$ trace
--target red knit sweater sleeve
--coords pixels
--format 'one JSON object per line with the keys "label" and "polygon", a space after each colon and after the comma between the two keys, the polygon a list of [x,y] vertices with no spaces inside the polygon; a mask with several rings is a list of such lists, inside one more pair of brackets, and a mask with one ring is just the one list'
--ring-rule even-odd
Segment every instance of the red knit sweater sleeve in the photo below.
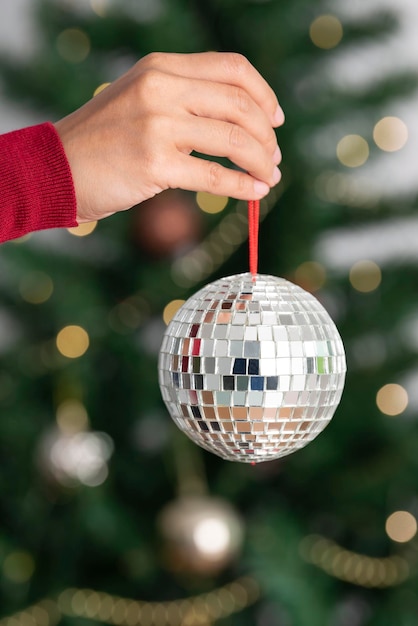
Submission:
{"label": "red knit sweater sleeve", "polygon": [[0,243],[37,230],[59,227],[77,227],[75,192],[70,167],[58,134],[52,123],[42,124],[0,135]]}

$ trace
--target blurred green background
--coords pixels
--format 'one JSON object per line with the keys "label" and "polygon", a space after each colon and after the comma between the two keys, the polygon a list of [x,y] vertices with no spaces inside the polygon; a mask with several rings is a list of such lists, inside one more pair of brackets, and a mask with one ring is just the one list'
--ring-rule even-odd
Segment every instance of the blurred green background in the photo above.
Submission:
{"label": "blurred green background", "polygon": [[302,0],[32,0],[31,18],[36,35],[30,53],[19,55],[19,35],[12,30],[13,54],[2,41],[0,60],[0,81],[3,97],[38,120],[55,120],[75,109],[150,51],[234,50],[244,53],[273,86],[286,113],[286,125],[277,132],[283,155],[283,181],[261,205],[259,272],[284,276],[316,295],[336,322],[346,347],[348,372],[343,400],[327,430],[305,449],[287,458],[253,467],[225,462],[197,448],[175,429],[160,398],[157,375],[158,351],[165,325],[176,305],[209,281],[248,269],[246,206],[241,202],[174,190],[126,213],[75,230],[41,232],[0,247],[0,626],[80,626],[107,623],[125,626],[253,625],[258,626],[410,626],[417,624],[418,410],[418,317],[416,125],[417,76],[414,2],[333,3]]}

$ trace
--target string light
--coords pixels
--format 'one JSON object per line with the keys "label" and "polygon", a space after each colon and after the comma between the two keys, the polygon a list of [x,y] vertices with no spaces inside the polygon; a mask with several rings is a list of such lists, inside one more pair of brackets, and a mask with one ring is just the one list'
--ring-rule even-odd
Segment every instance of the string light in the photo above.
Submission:
{"label": "string light", "polygon": [[206,192],[198,192],[196,195],[196,201],[200,209],[204,212],[211,214],[215,214],[220,212],[224,210],[228,203],[229,198],[224,196],[217,196],[213,194]]}
{"label": "string light", "polygon": [[370,260],[359,260],[351,268],[349,274],[349,280],[353,287],[359,292],[366,293],[373,291],[379,287],[382,277],[380,267],[374,262]]}
{"label": "string light", "polygon": [[359,167],[365,163],[369,156],[369,147],[367,141],[362,136],[355,134],[350,134],[345,136],[338,142],[336,151],[338,160],[344,165],[351,168]]}
{"label": "string light", "polygon": [[397,151],[404,147],[408,140],[408,129],[405,123],[399,118],[393,116],[389,116],[381,119],[375,126],[373,132],[373,138],[376,144],[381,150],[389,152]]}
{"label": "string light", "polygon": [[313,43],[318,47],[324,49],[331,49],[336,47],[340,42],[343,36],[343,28],[340,20],[335,15],[321,15],[314,20],[311,24],[309,30],[310,37]]}
{"label": "string light", "polygon": [[61,32],[57,37],[56,44],[59,55],[65,60],[71,63],[80,63],[86,59],[90,52],[91,45],[89,37],[82,30],[75,28],[69,28]]}
{"label": "string light", "polygon": [[418,530],[417,521],[413,515],[407,511],[396,511],[390,515],[386,521],[385,529],[389,538],[396,542],[403,543],[408,542],[414,538]]}
{"label": "string light", "polygon": [[58,610],[57,603],[52,600],[46,599],[28,608],[24,611],[17,613],[13,616],[0,619],[0,626],[56,626],[62,617],[61,612]]}
{"label": "string light", "polygon": [[343,548],[334,542],[323,537],[315,535],[310,535],[301,542],[300,549],[302,557],[308,562],[313,564],[332,576],[349,583],[368,588],[384,588],[399,585],[410,576],[410,566],[406,559],[396,555],[390,557],[378,558],[366,556]]}
{"label": "string light", "polygon": [[101,621],[114,626],[206,626],[212,622],[242,611],[256,602],[260,595],[260,588],[253,577],[242,577],[214,591],[184,599],[166,602],[149,602],[137,601],[99,592],[89,589],[67,589],[60,594],[56,601],[45,600],[17,614],[0,620],[0,626],[26,626],[27,621],[31,619],[31,626],[55,626],[61,617],[78,617]]}
{"label": "string light", "polygon": [[58,334],[56,338],[56,345],[59,352],[64,356],[71,358],[77,358],[83,355],[87,350],[89,346],[89,335],[82,327],[75,325],[70,325],[63,328]]}
{"label": "string light", "polygon": [[67,229],[69,233],[75,236],[79,237],[83,237],[89,235],[96,229],[97,225],[97,221],[91,221],[93,222],[88,222],[81,224],[76,227],[72,227]]}
{"label": "string light", "polygon": [[399,384],[386,384],[377,392],[376,399],[376,403],[380,411],[384,414],[390,416],[397,416],[404,412],[408,405],[408,395],[406,390]]}

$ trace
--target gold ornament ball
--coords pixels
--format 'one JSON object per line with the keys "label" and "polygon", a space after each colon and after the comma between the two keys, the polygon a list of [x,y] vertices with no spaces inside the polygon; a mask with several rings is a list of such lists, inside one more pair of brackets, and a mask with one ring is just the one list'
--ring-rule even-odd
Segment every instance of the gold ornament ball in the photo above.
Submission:
{"label": "gold ornament ball", "polygon": [[185,496],[168,504],[160,514],[158,522],[159,528],[164,541],[164,560],[169,569],[180,574],[194,574],[202,576],[210,576],[218,573],[230,565],[239,552],[243,538],[243,525],[240,518],[230,504],[220,498],[201,496]]}

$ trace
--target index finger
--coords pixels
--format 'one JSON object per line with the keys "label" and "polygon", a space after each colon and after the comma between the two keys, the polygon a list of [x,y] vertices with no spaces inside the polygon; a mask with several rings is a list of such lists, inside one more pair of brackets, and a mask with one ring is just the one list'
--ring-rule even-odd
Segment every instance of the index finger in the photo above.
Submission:
{"label": "index finger", "polygon": [[273,90],[267,82],[249,61],[243,55],[236,53],[210,52],[188,54],[172,53],[165,54],[161,53],[153,53],[142,59],[151,67],[160,69],[166,72],[189,78],[201,79],[230,84],[243,88],[260,107],[265,112],[273,127],[281,126],[284,121],[284,114]]}

